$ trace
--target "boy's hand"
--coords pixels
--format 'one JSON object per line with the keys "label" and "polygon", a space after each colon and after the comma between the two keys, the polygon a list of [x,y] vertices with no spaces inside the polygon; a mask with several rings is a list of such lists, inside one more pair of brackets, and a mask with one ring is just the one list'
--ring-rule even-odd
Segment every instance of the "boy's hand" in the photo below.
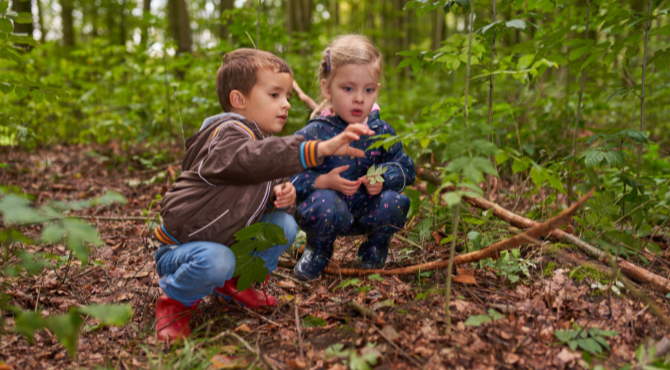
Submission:
{"label": "boy's hand", "polygon": [[345,195],[350,196],[355,194],[359,187],[361,182],[360,179],[356,181],[351,181],[341,177],[340,174],[341,173],[349,168],[349,164],[344,166],[336,167],[327,174],[318,176],[314,184],[315,188],[326,189],[330,189],[341,192]]}
{"label": "boy's hand", "polygon": [[274,186],[273,190],[275,197],[274,206],[277,208],[283,208],[287,207],[291,205],[295,202],[296,198],[296,190],[292,183],[288,182],[287,183]]}
{"label": "boy's hand", "polygon": [[365,185],[367,192],[371,195],[376,195],[380,193],[383,187],[383,182],[377,182],[371,186],[370,181],[367,177],[368,176],[363,176],[358,179],[360,183]]}
{"label": "boy's hand", "polygon": [[329,140],[323,141],[318,144],[318,153],[320,157],[331,156],[346,156],[363,157],[366,155],[362,150],[350,147],[349,144],[353,141],[359,140],[361,135],[373,136],[376,133],[363,124],[349,124],[345,131],[334,137]]}

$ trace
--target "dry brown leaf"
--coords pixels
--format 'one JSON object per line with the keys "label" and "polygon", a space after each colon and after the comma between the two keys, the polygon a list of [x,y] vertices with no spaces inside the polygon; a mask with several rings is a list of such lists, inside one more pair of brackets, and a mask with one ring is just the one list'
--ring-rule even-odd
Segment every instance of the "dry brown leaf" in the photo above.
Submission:
{"label": "dry brown leaf", "polygon": [[290,280],[281,280],[277,282],[277,285],[284,288],[295,288],[296,286],[294,282]]}
{"label": "dry brown leaf", "polygon": [[286,361],[286,364],[289,368],[294,369],[299,369],[301,370],[306,368],[307,364],[303,359],[296,357],[295,359],[291,359]]}
{"label": "dry brown leaf", "polygon": [[142,271],[136,272],[126,271],[122,276],[124,279],[141,278],[149,276],[150,272],[151,271]]}
{"label": "dry brown leaf", "polygon": [[225,369],[230,369],[245,368],[248,364],[246,360],[242,358],[233,358],[226,356],[224,356],[217,354],[210,359],[211,364],[208,370]]}
{"label": "dry brown leaf", "polygon": [[238,327],[234,329],[234,333],[235,332],[243,331],[249,333],[252,331],[247,324],[244,323],[238,326]]}
{"label": "dry brown leaf", "polygon": [[474,276],[464,275],[455,275],[457,276],[453,276],[453,281],[459,283],[463,284],[478,285],[476,281]]}
{"label": "dry brown leaf", "polygon": [[581,359],[582,356],[581,356],[580,352],[574,351],[572,351],[567,348],[563,348],[561,352],[556,356],[556,358],[559,362],[561,365],[565,365],[575,360]]}
{"label": "dry brown leaf", "polygon": [[400,336],[393,326],[389,325],[384,327],[381,331],[388,340],[394,341],[399,338],[400,338]]}
{"label": "dry brown leaf", "polygon": [[513,353],[507,353],[506,355],[505,353],[504,359],[505,363],[512,365],[513,364],[517,363],[520,359],[521,358],[517,355]]}

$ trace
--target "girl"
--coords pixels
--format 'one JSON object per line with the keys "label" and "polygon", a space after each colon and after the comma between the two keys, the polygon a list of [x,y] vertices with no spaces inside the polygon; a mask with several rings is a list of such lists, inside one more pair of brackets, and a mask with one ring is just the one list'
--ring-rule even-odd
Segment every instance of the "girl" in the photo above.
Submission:
{"label": "girl", "polygon": [[[294,269],[295,274],[302,279],[307,280],[318,278],[332,256],[334,243],[338,235],[356,235],[367,234],[367,240],[359,247],[358,260],[360,267],[370,269],[383,267],[387,258],[389,245],[395,231],[403,228],[410,203],[409,198],[401,194],[403,189],[415,181],[414,163],[411,158],[402,152],[402,143],[398,142],[387,150],[381,148],[367,151],[364,158],[335,156],[325,157],[322,166],[312,168],[292,177],[297,193],[297,217],[299,225],[307,233],[307,243],[303,254]],[[308,125],[296,133],[304,136],[306,140],[317,139],[325,140],[344,131],[349,124],[364,123],[377,135],[384,134],[396,135],[393,129],[379,117],[379,110],[375,103],[380,86],[379,82],[382,72],[382,59],[379,51],[366,37],[355,35],[339,36],[324,51],[318,75],[324,100],[315,110]],[[373,165],[385,167],[384,182],[371,183],[366,176],[368,168]],[[360,140],[352,142],[351,146],[364,150],[372,143],[367,136],[361,136]]]}

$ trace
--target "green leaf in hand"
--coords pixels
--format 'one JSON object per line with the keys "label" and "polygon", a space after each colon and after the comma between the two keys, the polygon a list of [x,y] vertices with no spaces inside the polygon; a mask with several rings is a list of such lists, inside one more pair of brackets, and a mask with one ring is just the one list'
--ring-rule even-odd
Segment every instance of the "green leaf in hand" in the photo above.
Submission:
{"label": "green leaf in hand", "polygon": [[388,167],[384,167],[380,165],[379,167],[375,167],[374,163],[368,170],[366,175],[371,185],[373,185],[377,183],[383,183],[385,179],[381,176],[387,171]]}

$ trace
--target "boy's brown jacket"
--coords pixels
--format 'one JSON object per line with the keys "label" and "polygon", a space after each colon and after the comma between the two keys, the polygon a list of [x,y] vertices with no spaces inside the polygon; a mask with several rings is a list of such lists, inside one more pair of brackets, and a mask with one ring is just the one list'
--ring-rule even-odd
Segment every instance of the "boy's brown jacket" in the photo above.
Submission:
{"label": "boy's brown jacket", "polygon": [[216,122],[207,125],[207,120],[198,133],[187,140],[187,150],[182,165],[182,172],[171,189],[162,200],[161,209],[164,224],[156,230],[156,236],[161,242],[169,244],[181,244],[193,241],[210,241],[229,246],[235,243],[233,233],[258,221],[263,214],[271,210],[270,202],[274,185],[282,183],[284,178],[320,164],[322,160],[318,161],[317,141],[305,141],[304,137],[297,135],[282,137],[263,137],[257,126],[238,114],[228,113],[218,116]]}

